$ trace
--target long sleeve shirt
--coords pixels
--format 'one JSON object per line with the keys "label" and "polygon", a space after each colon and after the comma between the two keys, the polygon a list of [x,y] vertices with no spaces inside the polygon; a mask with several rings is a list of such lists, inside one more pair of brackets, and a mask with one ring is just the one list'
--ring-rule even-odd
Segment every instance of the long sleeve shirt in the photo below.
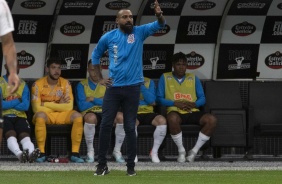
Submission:
{"label": "long sleeve shirt", "polygon": [[146,38],[161,29],[165,24],[160,24],[156,21],[151,23],[150,23],[139,26],[134,26],[132,34],[123,33],[120,29],[115,29],[109,32],[102,36],[92,53],[92,64],[95,65],[100,64],[100,59],[104,53],[104,52],[108,50],[109,58],[109,77],[112,78],[113,83],[112,85],[113,87],[120,86],[126,86],[135,85],[144,82],[143,71],[143,62],[142,58],[143,50],[143,43]]}
{"label": "long sleeve shirt", "polygon": [[[76,87],[76,91],[75,95],[76,95],[75,97],[78,108],[80,112],[84,111],[94,106],[102,106],[103,100],[102,98],[94,98],[94,100],[92,101],[86,101],[86,97],[87,98],[84,91],[84,86],[80,83],[78,83]],[[88,77],[88,83],[91,90],[95,90],[97,86],[95,83],[93,83]]]}
{"label": "long sleeve shirt", "polygon": [[[162,105],[167,106],[174,106],[174,101],[170,100],[167,100],[165,97],[165,84],[164,75],[162,75],[159,80],[158,82],[157,95],[157,102]],[[206,102],[206,100],[203,88],[201,82],[198,77],[195,76],[195,84],[197,99],[195,102],[195,104],[197,108],[204,105]],[[174,78],[177,82],[181,84],[185,79],[186,81],[185,76],[182,78],[181,83],[174,75]]]}
{"label": "long sleeve shirt", "polygon": [[[21,101],[17,98],[8,101],[3,99],[2,102],[2,106],[3,110],[14,109],[18,110],[19,111],[27,111],[29,109],[30,103],[30,93],[29,89],[26,84],[22,93]],[[8,79],[6,75],[2,77],[4,78],[7,83],[8,81]],[[0,94],[2,93],[2,88],[0,88],[1,91]]]}
{"label": "long sleeve shirt", "polygon": [[[35,82],[32,87],[32,96],[31,103],[33,110],[34,113],[41,111],[46,112],[58,112],[69,111],[73,109],[73,97],[72,88],[68,80],[65,79],[61,77],[58,80],[58,84],[52,87],[48,84],[47,80],[47,76],[45,76]],[[70,99],[69,103],[59,103],[60,99],[65,95],[70,97]],[[42,107],[42,103],[43,101],[43,105]]]}
{"label": "long sleeve shirt", "polygon": [[155,103],[156,99],[156,90],[155,86],[154,81],[151,80],[150,83],[149,88],[147,88],[143,85],[141,85],[141,93],[143,96],[144,100],[141,100],[139,101],[139,105],[151,105]]}

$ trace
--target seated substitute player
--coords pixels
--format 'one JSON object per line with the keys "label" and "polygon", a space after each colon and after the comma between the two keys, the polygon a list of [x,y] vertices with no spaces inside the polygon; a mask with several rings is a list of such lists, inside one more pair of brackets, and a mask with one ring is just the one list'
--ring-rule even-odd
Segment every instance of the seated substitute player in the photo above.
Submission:
{"label": "seated substitute player", "polygon": [[[31,141],[30,136],[30,127],[25,111],[29,110],[30,102],[30,92],[28,87],[22,79],[19,87],[15,93],[11,94],[9,92],[8,85],[8,81],[9,71],[5,63],[6,75],[0,78],[0,87],[1,93],[3,97],[2,102],[2,107],[4,119],[4,134],[7,141],[7,145],[10,151],[17,156],[20,162],[28,162],[32,163],[36,160],[40,153],[39,149],[35,149],[34,145]],[[22,146],[23,151],[19,148],[18,140]],[[19,67],[17,67],[17,73],[19,73]]]}
{"label": "seated substitute player", "polygon": [[[160,78],[158,83],[157,94],[157,101],[162,105],[167,106],[167,121],[170,133],[173,140],[177,146],[179,154],[177,161],[180,162],[185,162],[186,160],[189,162],[193,162],[199,150],[210,138],[216,126],[216,118],[212,114],[204,113],[199,110],[199,107],[205,105],[205,97],[202,85],[200,80],[194,74],[190,73],[186,73],[187,63],[187,59],[184,53],[180,52],[173,55],[172,60],[173,72],[168,72],[163,74]],[[189,124],[187,123],[199,124],[201,127],[197,141],[194,147],[188,153],[188,154],[185,160],[186,153],[185,149],[183,145],[182,137],[181,124]]]}
{"label": "seated substitute player", "polygon": [[139,124],[144,124],[149,123],[156,127],[156,128],[153,135],[154,140],[152,149],[149,156],[150,156],[152,162],[157,163],[161,162],[158,156],[158,152],[159,148],[163,141],[166,135],[167,131],[167,125],[165,117],[154,112],[153,106],[157,105],[155,104],[156,99],[156,90],[154,81],[148,78],[144,77],[144,83],[141,87],[141,92],[140,97],[139,106],[137,114],[137,120]]}
{"label": "seated substitute player", "polygon": [[[90,163],[94,162],[94,147],[93,147],[95,132],[95,127],[100,124],[102,117],[102,107],[103,99],[106,89],[107,88],[99,83],[99,79],[90,60],[89,59],[88,66],[88,71],[89,77],[79,83],[76,88],[76,100],[78,108],[83,115],[84,123],[84,135],[86,143],[87,149],[87,155],[86,162]],[[125,135],[124,131],[116,131],[116,147],[121,147],[119,143],[120,139],[124,139]],[[117,113],[117,118],[114,120],[118,130],[119,129],[124,127],[119,126],[120,124],[123,125],[123,122],[119,122],[122,118],[119,117],[124,115],[120,112]],[[124,160],[120,160],[120,162],[124,162]]]}
{"label": "seated substitute player", "polygon": [[[141,85],[141,90],[139,104],[137,115],[136,125],[145,124],[151,124],[156,127],[156,128],[153,135],[154,140],[153,147],[149,155],[151,159],[151,161],[155,163],[159,163],[160,161],[159,157],[158,156],[158,152],[159,148],[163,141],[166,135],[167,130],[167,126],[165,117],[154,112],[153,106],[155,106],[156,94],[155,84],[151,79],[144,77],[144,83],[145,84]],[[121,152],[115,147],[113,154],[113,156],[116,158],[117,162],[119,158],[124,160],[121,155],[117,154]],[[135,161],[136,163],[138,160],[136,156]],[[122,120],[119,121],[123,122]]]}
{"label": "seated substitute player", "polygon": [[47,75],[35,81],[32,87],[32,98],[31,103],[34,114],[33,118],[33,122],[35,125],[35,133],[37,144],[41,152],[40,157],[35,161],[40,162],[44,162],[46,159],[45,151],[46,131],[46,124],[72,124],[71,136],[72,146],[72,153],[69,159],[73,162],[79,163],[83,163],[85,161],[79,157],[79,150],[82,138],[83,130],[83,122],[82,115],[78,112],[73,109],[73,97],[72,88],[68,80],[61,77],[61,61],[56,59],[48,59],[46,69]]}

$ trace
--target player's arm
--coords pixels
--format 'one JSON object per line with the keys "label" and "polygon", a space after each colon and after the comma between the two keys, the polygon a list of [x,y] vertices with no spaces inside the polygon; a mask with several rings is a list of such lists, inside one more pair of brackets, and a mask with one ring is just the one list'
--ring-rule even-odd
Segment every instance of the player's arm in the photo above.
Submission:
{"label": "player's arm", "polygon": [[164,16],[163,15],[163,11],[161,9],[157,0],[155,0],[154,5],[155,17],[156,15],[159,24],[163,25],[165,22]]}
{"label": "player's arm", "polygon": [[73,110],[73,100],[74,100],[71,86],[69,82],[66,83],[64,94],[61,98],[59,103],[51,102],[44,102],[43,106],[52,109],[54,111],[60,112]]}
{"label": "player's arm", "polygon": [[84,111],[94,106],[92,102],[90,101],[85,100],[87,99],[84,91],[84,87],[81,83],[77,83],[79,84],[76,87],[76,91],[75,95],[76,94],[75,98],[77,103],[77,106],[80,112]]}
{"label": "player's arm", "polygon": [[196,75],[195,77],[195,82],[196,80],[195,84],[196,90],[197,100],[195,102],[196,107],[198,107],[203,106],[206,102],[206,100],[204,92],[201,81],[200,80]]}
{"label": "player's arm", "polygon": [[[2,106],[3,110],[11,109],[15,107],[16,105],[20,103],[20,100],[19,99],[15,99],[7,101],[8,100],[2,99]],[[0,94],[2,94],[2,88],[0,88]]]}
{"label": "player's arm", "polygon": [[46,112],[53,112],[53,110],[49,108],[45,107],[40,104],[42,104],[41,97],[41,93],[40,93],[38,84],[35,82],[32,87],[32,96],[31,94],[32,98],[31,101],[32,109],[34,113],[41,111]]}
{"label": "player's arm", "polygon": [[21,111],[28,111],[30,103],[30,92],[27,86],[28,85],[25,85],[22,95],[21,99],[21,103],[20,103],[14,107],[16,110]]}
{"label": "player's arm", "polygon": [[153,105],[154,107],[156,99],[155,85],[153,81],[151,79],[150,83],[149,88],[147,88],[143,85],[141,85],[141,92],[144,98],[144,100],[140,101],[139,105]]}

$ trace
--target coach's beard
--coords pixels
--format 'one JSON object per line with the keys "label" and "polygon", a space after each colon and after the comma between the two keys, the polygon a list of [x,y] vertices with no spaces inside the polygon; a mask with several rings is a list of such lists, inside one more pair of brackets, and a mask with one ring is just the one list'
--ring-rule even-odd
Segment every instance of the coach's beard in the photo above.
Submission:
{"label": "coach's beard", "polygon": [[121,29],[127,34],[131,34],[133,30],[133,25],[130,23],[128,23],[124,25],[120,25],[120,29]]}

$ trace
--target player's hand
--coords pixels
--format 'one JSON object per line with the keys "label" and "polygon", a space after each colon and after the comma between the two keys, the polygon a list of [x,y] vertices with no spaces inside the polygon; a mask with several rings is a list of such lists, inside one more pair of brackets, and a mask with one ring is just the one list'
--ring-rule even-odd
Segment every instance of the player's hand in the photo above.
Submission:
{"label": "player's hand", "polygon": [[94,99],[94,97],[87,97],[86,100],[88,102],[92,102]]}
{"label": "player's hand", "polygon": [[12,94],[16,92],[20,84],[20,80],[17,74],[18,73],[10,73],[8,79],[8,90],[9,94]]}
{"label": "player's hand", "polygon": [[196,106],[195,102],[193,102],[185,101],[184,103],[186,104],[187,108],[191,109],[196,107]]}
{"label": "player's hand", "polygon": [[162,16],[163,11],[161,11],[161,9],[157,0],[155,0],[154,5],[154,9],[156,17],[158,17],[158,18]]}
{"label": "player's hand", "polygon": [[175,106],[180,109],[184,109],[188,108],[184,102],[182,101],[174,101],[174,106]]}
{"label": "player's hand", "polygon": [[107,87],[113,86],[112,85],[112,79],[110,78],[106,79],[101,79],[99,83],[102,85],[106,86]]}
{"label": "player's hand", "polygon": [[70,99],[70,96],[68,95],[63,95],[60,100],[59,102],[60,104],[63,103],[69,103]]}

